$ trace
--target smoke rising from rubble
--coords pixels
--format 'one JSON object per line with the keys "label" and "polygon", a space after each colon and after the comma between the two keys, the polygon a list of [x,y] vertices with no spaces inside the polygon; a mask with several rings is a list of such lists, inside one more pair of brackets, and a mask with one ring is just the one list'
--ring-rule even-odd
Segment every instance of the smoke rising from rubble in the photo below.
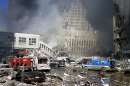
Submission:
{"label": "smoke rising from rubble", "polygon": [[[59,12],[59,10],[56,4],[51,2],[53,1],[51,0],[34,0],[30,1],[26,0],[18,0],[17,4],[19,4],[16,8],[18,7],[18,9],[16,9],[16,13],[18,14],[13,14],[19,17],[15,19],[12,24],[11,24],[13,28],[12,27],[13,32],[17,32],[32,33],[38,34],[42,35],[42,39],[43,39],[52,47],[56,46],[57,44],[57,40],[61,38],[56,35],[60,34],[62,33],[61,29],[62,21],[62,17]],[[60,33],[59,32],[60,30]]]}
{"label": "smoke rising from rubble", "polygon": [[44,0],[39,0],[39,8],[36,15],[33,17],[27,27],[27,29],[24,29],[23,32],[29,32],[34,33],[45,34],[43,37],[44,41],[46,39],[47,41],[46,42],[52,47],[56,46],[57,44],[57,40],[58,40],[57,36],[59,33],[58,34],[59,30],[61,31],[62,34],[62,31],[60,29],[61,29],[62,22],[62,18],[60,14],[59,13],[58,8],[54,5],[53,5],[48,8],[48,12],[45,13],[47,13],[45,16],[43,4],[41,3],[44,3]]}
{"label": "smoke rising from rubble", "polygon": [[[71,0],[16,0],[18,3],[17,7],[12,8],[16,10],[17,11],[13,14],[17,16],[16,21],[11,24],[12,28],[10,29],[9,27],[9,30],[15,32],[19,32],[34,33],[43,35],[43,39],[47,42],[53,47],[57,45],[57,39],[62,39],[62,37],[58,37],[58,34],[62,34],[62,32],[63,32],[61,28],[62,22],[62,17],[60,11],[64,8],[69,7],[68,5],[70,4]],[[100,35],[100,39],[98,39],[103,41],[100,44],[106,47],[112,48],[112,12],[111,13],[112,9],[112,0],[83,0],[85,1],[84,5],[86,5],[88,12],[89,22],[91,23],[92,27],[97,28],[95,29],[100,31],[99,32],[103,35]]]}

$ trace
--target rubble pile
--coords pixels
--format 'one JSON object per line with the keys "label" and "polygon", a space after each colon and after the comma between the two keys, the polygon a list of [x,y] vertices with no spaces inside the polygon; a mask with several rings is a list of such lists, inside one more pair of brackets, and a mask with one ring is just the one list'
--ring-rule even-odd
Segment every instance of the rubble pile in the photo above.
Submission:
{"label": "rubble pile", "polygon": [[16,79],[11,79],[7,78],[10,76],[8,75],[9,76],[4,76],[0,77],[0,86],[62,86],[62,81],[57,78],[50,75],[49,77],[48,75],[45,82],[40,82],[42,83],[35,82],[27,83],[15,80]]}

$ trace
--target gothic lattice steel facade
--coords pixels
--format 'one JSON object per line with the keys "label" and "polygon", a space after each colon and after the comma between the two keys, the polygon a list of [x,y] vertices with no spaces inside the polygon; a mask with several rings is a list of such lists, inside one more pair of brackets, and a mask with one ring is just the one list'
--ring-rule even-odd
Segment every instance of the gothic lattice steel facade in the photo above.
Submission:
{"label": "gothic lattice steel facade", "polygon": [[97,34],[91,26],[87,20],[87,15],[86,17],[87,13],[86,8],[85,9],[83,5],[82,4],[82,0],[73,0],[73,1],[69,10],[65,13],[63,27],[65,31],[65,49],[69,52],[70,56],[79,56],[77,57],[82,56],[87,56],[94,55],[97,41]]}

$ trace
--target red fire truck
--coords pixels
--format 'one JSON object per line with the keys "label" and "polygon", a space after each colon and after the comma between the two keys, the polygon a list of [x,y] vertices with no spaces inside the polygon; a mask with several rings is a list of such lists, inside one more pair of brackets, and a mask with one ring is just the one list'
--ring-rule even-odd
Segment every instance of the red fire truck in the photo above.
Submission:
{"label": "red fire truck", "polygon": [[15,57],[14,55],[11,59],[10,57],[9,63],[10,65],[14,70],[16,73],[17,71],[16,76],[14,72],[12,76],[11,75],[11,80],[13,78],[17,80],[24,80],[22,81],[26,83],[35,82],[40,82],[40,83],[45,81],[46,77],[44,73],[39,71],[32,71],[33,67],[34,60],[33,59],[33,58],[28,57],[29,51],[25,50],[19,50],[18,52],[18,49],[15,55],[14,53]]}
{"label": "red fire truck", "polygon": [[[17,49],[16,54],[13,55],[16,55],[12,57],[9,62],[12,68],[16,69],[17,68],[21,67],[21,66],[27,69],[32,69],[42,71],[46,71],[44,70],[50,71],[51,70],[50,65],[50,61],[48,57],[48,56],[43,55],[41,56],[36,56],[36,55],[30,58],[29,56],[28,58],[29,51],[27,50],[18,50]],[[41,52],[40,54],[42,54]]]}
{"label": "red fire truck", "polygon": [[32,62],[31,58],[30,58],[26,55],[30,52],[29,51],[25,49],[26,50],[17,50],[14,55],[14,56],[11,57],[9,61],[10,66],[15,69],[21,66],[25,66],[23,67],[27,68],[31,69],[32,67]]}

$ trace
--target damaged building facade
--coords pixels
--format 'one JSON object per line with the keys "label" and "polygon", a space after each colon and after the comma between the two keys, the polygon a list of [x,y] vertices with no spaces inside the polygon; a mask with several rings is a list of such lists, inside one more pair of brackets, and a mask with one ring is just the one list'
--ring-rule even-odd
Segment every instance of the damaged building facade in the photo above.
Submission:
{"label": "damaged building facade", "polygon": [[[67,3],[67,5],[65,4],[61,6],[61,3],[58,9],[59,11],[60,9],[59,14],[62,16],[63,22],[61,25],[58,25],[62,27],[62,28],[58,29],[59,33],[64,33],[60,36],[59,34],[59,38],[61,39],[58,39],[57,48],[56,50],[63,51],[69,54],[69,56],[74,57],[83,57],[95,55],[96,51],[97,43],[98,34],[97,33],[93,28],[89,22],[88,20],[86,6],[85,8],[83,4],[85,0],[68,0],[68,3],[67,0],[63,0]],[[38,10],[37,1],[39,0],[33,0],[32,2],[28,2],[26,5],[25,2],[27,0],[10,0],[9,7],[9,20],[11,21],[9,25],[11,26],[9,27],[13,27],[18,28],[15,30],[18,32],[17,30],[29,28],[27,27],[26,27],[31,19],[34,15],[32,14],[36,14],[32,12],[36,12]],[[28,9],[24,10],[24,7]],[[62,2],[62,0],[61,1],[58,2]],[[23,9],[18,9],[21,8]],[[24,13],[23,15],[21,14]],[[21,27],[18,26],[20,25]],[[61,29],[61,31],[59,30]],[[64,11],[65,10],[67,11]],[[25,16],[27,17],[24,17]],[[27,19],[24,19],[25,18]]]}
{"label": "damaged building facade", "polygon": [[51,56],[49,57],[53,56],[53,51],[51,47],[42,41],[41,41],[40,37],[41,39],[40,35],[32,34],[22,33],[18,33],[4,32],[0,32],[0,44],[1,42],[0,49],[0,64],[1,62],[5,62],[7,61],[8,63],[9,58],[14,55],[14,52],[18,50],[22,50],[25,49],[29,50],[30,54],[31,54],[36,51],[37,52],[43,52],[41,53],[46,55],[47,56]]}
{"label": "damaged building facade", "polygon": [[130,28],[129,30],[130,26],[130,0],[113,0],[114,7],[113,22],[113,40],[114,54],[116,58],[120,58],[129,57],[128,54],[130,54]]}
{"label": "damaged building facade", "polygon": [[83,57],[95,55],[96,51],[94,50],[96,50],[97,38],[98,37],[97,33],[93,28],[89,22],[87,20],[87,11],[85,7],[83,5],[82,0],[73,0],[71,4],[71,6],[69,10],[64,14],[63,27],[65,34],[65,39],[64,46],[66,50],[67,52],[68,50],[69,55],[72,57]]}

